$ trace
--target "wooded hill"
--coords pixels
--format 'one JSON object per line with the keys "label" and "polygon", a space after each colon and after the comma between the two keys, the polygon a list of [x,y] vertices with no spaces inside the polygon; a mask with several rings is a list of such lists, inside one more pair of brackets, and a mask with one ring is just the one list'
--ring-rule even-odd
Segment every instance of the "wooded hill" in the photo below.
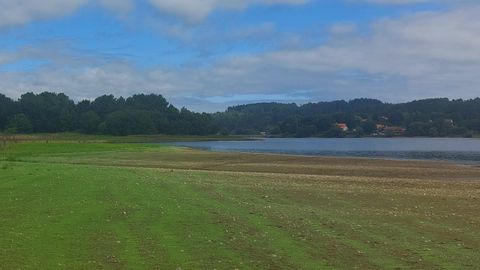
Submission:
{"label": "wooded hill", "polygon": [[385,136],[429,136],[433,137],[448,136],[472,136],[480,132],[480,98],[469,100],[450,100],[445,98],[421,100],[398,104],[391,104],[372,99],[356,99],[349,101],[339,101],[310,103],[302,105],[275,103],[261,103],[230,107],[225,112],[213,113],[195,113],[185,108],[177,109],[160,95],[149,95],[139,94],[127,98],[104,95],[92,101],[86,100],[76,103],[64,94],[45,92],[40,94],[26,93],[16,101],[0,94],[0,131],[7,133],[51,133],[71,131],[94,134],[128,135],[139,134],[205,135],[220,134],[258,135],[288,137],[302,137]]}

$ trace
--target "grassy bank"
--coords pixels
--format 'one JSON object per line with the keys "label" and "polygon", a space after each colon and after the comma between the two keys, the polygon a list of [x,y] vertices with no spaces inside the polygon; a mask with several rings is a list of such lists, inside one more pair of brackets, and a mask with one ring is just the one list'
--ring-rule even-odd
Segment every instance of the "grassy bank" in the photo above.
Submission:
{"label": "grassy bank", "polygon": [[61,133],[29,134],[0,134],[0,144],[10,142],[50,142],[54,141],[59,142],[77,142],[81,143],[90,142],[115,143],[150,143],[182,141],[217,141],[221,140],[224,141],[247,140],[250,138],[246,136],[226,135],[194,136],[194,135],[140,135],[120,136],[102,135],[91,135],[76,133]]}
{"label": "grassy bank", "polygon": [[473,268],[480,265],[480,213],[480,169],[423,162],[315,158],[252,154],[215,153],[155,145],[103,143],[100,139],[62,141],[11,143],[0,151],[0,195],[3,203],[0,209],[0,269],[177,269],[352,269],[416,268],[420,269]]}

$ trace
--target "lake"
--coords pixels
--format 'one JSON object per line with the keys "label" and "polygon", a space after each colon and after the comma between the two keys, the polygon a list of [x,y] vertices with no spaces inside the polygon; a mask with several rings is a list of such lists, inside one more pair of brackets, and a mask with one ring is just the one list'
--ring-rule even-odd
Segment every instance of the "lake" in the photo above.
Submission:
{"label": "lake", "polygon": [[321,156],[338,156],[361,157],[395,159],[428,160],[449,161],[472,164],[476,165],[480,163],[480,139],[458,138],[267,138],[265,139],[246,141],[213,141],[191,142],[180,142],[170,143],[174,145],[214,151],[229,151],[286,154]]}

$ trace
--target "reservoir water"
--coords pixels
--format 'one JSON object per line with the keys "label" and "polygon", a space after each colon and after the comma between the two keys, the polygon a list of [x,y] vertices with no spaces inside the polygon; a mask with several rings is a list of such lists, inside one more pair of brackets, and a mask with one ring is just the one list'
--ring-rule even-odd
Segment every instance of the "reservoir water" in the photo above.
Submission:
{"label": "reservoir water", "polygon": [[171,144],[181,146],[214,151],[228,151],[286,154],[321,156],[341,156],[397,159],[450,161],[476,165],[480,165],[480,139],[458,138],[266,138],[266,139],[243,141],[222,141],[176,142]]}

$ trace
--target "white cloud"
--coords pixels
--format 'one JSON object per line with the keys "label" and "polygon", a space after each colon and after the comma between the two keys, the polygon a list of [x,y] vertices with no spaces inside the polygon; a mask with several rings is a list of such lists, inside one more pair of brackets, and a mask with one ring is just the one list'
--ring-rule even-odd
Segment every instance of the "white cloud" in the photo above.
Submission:
{"label": "white cloud", "polygon": [[351,0],[349,1],[356,2],[365,2],[374,4],[391,5],[405,5],[414,4],[433,3],[440,3],[459,4],[470,3],[474,3],[478,0]]}
{"label": "white cloud", "polygon": [[99,0],[99,3],[108,9],[112,10],[121,14],[126,14],[132,10],[134,8],[135,4],[133,0]]}
{"label": "white cloud", "polygon": [[220,9],[242,9],[247,7],[247,6],[259,4],[264,5],[287,4],[295,5],[307,3],[310,0],[205,0],[201,1],[197,0],[148,0],[152,5],[160,10],[160,11],[178,16],[191,22],[195,22],[203,20],[215,10]]}
{"label": "white cloud", "polygon": [[54,0],[0,0],[0,28],[22,25],[34,21],[48,19],[65,16],[71,14],[81,7],[90,4],[96,4],[123,15],[128,13],[140,2],[149,2],[153,7],[163,13],[173,15],[189,22],[197,22],[204,19],[215,10],[220,9],[229,9],[240,10],[252,5],[265,5],[286,4],[295,5],[304,4],[311,0],[208,0],[136,0]]}
{"label": "white cloud", "polygon": [[84,4],[89,0],[14,0],[0,0],[0,27],[14,26],[24,24],[32,21],[67,15],[71,13]]}
{"label": "white cloud", "polygon": [[378,4],[414,4],[421,3],[432,2],[432,0],[364,0],[367,2]]}
{"label": "white cloud", "polygon": [[[333,26],[330,40],[321,45],[305,48],[285,49],[259,54],[240,55],[222,59],[208,66],[170,68],[164,67],[141,69],[130,63],[121,61],[101,61],[95,56],[77,56],[45,49],[43,53],[38,49],[34,51],[26,50],[18,54],[17,59],[33,58],[52,59],[51,63],[35,71],[21,72],[0,72],[0,92],[13,96],[26,91],[62,91],[77,99],[94,97],[104,93],[112,93],[125,96],[138,92],[153,92],[163,94],[180,105],[188,105],[196,109],[212,110],[212,105],[206,101],[210,96],[220,100],[224,97],[247,96],[283,96],[299,93],[314,100],[340,98],[369,97],[379,98],[389,101],[398,101],[438,96],[470,98],[479,95],[480,75],[480,23],[477,19],[480,15],[480,6],[441,12],[423,12],[396,19],[381,20],[372,25],[369,34],[358,34],[352,25]],[[15,61],[10,54],[0,52],[0,63]]]}

